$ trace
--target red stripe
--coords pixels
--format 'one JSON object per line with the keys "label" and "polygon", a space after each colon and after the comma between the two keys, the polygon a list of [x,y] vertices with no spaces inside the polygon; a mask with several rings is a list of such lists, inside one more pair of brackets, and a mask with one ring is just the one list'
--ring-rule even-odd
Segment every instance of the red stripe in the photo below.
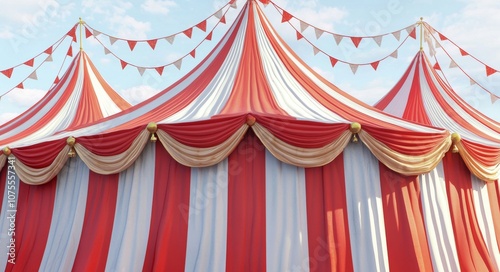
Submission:
{"label": "red stripe", "polygon": [[477,218],[475,213],[471,180],[471,175],[469,171],[459,155],[447,153],[443,160],[443,165],[451,217],[457,248],[458,258],[462,271],[494,271],[496,270],[491,260],[477,222]]}
{"label": "red stripe", "polygon": [[407,102],[402,118],[405,120],[413,121],[419,124],[422,124],[430,126],[432,125],[427,114],[424,104],[422,95],[420,72],[420,66],[421,58],[419,57],[415,66],[416,66],[413,74],[413,78]]}
{"label": "red stripe", "polygon": [[353,271],[353,267],[348,222],[346,193],[345,184],[343,155],[338,157],[330,163],[322,167],[306,168],[305,172],[306,176],[306,188],[307,210],[309,259],[310,271]]}
{"label": "red stripe", "polygon": [[190,190],[190,174],[191,169],[176,162],[158,141],[156,144],[155,171],[155,180],[150,229],[147,248],[144,262],[143,271],[184,271],[186,254]]}
{"label": "red stripe", "polygon": [[389,265],[391,271],[433,271],[432,261],[430,255],[424,223],[420,195],[420,189],[417,177],[413,176],[404,176],[392,171],[379,162],[381,188],[382,196]]}
{"label": "red stripe", "polygon": [[73,266],[73,271],[104,271],[106,264],[113,226],[115,214],[119,174],[105,175],[101,175],[90,171],[89,174],[89,181],[86,208],[82,232],[75,260]]}
{"label": "red stripe", "polygon": [[492,213],[492,217],[496,236],[497,245],[500,251],[500,193],[498,180],[494,182],[490,182],[486,184]]}
{"label": "red stripe", "polygon": [[266,271],[266,199],[265,184],[266,177],[265,160],[265,148],[253,132],[249,131],[237,148],[228,158],[229,165],[228,182],[227,248],[226,251],[226,271]]}
{"label": "red stripe", "polygon": [[42,185],[28,185],[22,182],[19,186],[16,220],[15,240],[16,255],[15,264],[8,263],[5,271],[38,271],[40,265],[44,254],[50,228],[56,189],[57,176],[47,183]]}
{"label": "red stripe", "polygon": [[7,161],[2,169],[0,169],[0,211],[2,210],[3,198],[5,193],[5,189],[8,184],[6,183],[7,179],[7,175],[8,175],[7,171],[8,167],[8,161]]}

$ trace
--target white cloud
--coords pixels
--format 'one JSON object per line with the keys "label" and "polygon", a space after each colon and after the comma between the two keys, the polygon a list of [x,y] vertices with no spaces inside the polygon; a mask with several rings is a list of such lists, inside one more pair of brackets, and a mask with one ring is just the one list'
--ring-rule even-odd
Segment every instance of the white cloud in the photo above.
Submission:
{"label": "white cloud", "polygon": [[15,89],[1,99],[7,99],[11,105],[9,106],[14,106],[17,108],[26,108],[30,107],[40,100],[47,92],[46,90],[34,89]]}
{"label": "white cloud", "polygon": [[20,113],[9,112],[5,112],[5,113],[0,114],[0,125],[5,123],[11,120],[19,115]]}
{"label": "white cloud", "polygon": [[140,86],[136,86],[120,91],[120,92],[124,99],[125,99],[132,104],[136,104],[145,100],[151,97],[161,91],[154,88],[149,85],[142,85]]}
{"label": "white cloud", "polygon": [[169,13],[171,7],[175,7],[176,5],[177,4],[173,1],[167,0],[146,0],[141,6],[141,8],[147,12],[165,15]]}
{"label": "white cloud", "polygon": [[3,29],[1,30],[0,31],[0,39],[10,39],[14,37],[14,34],[8,29]]}

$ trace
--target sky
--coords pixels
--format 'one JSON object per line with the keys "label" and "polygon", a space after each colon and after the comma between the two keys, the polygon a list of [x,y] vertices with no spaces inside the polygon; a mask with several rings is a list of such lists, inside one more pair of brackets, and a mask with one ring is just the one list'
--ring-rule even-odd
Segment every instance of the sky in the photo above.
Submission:
{"label": "sky", "polygon": [[[82,18],[85,23],[100,32],[125,39],[149,39],[170,36],[189,28],[208,18],[207,30],[213,29],[212,41],[203,41],[208,33],[194,28],[191,39],[182,34],[176,35],[173,44],[161,39],[153,51],[146,43],[139,43],[132,52],[127,43],[120,40],[112,44],[104,34],[81,40],[82,46],[102,75],[113,88],[132,104],[140,102],[162,90],[180,78],[204,58],[230,26],[247,0],[237,0],[235,8],[225,7],[227,24],[218,24],[213,14],[228,2],[221,0],[135,0],[125,1],[103,0],[20,0],[14,1],[0,0],[2,8],[0,16],[0,71],[21,64],[42,52],[61,38]],[[428,0],[361,0],[345,1],[311,0],[274,0],[275,4],[312,26],[326,31],[349,36],[374,36],[392,32],[415,24],[420,18],[479,60],[500,71],[500,37],[498,27],[500,23],[500,0],[479,0],[475,1],[455,0],[432,1]],[[328,55],[350,63],[369,63],[387,56],[396,49],[407,34],[402,30],[400,42],[392,35],[384,36],[380,47],[373,39],[363,39],[356,49],[347,38],[337,44],[332,35],[323,35],[317,39],[314,28],[310,27],[302,32],[305,38],[297,41],[296,30],[301,26],[295,18],[288,23],[281,23],[281,15],[273,5],[264,6],[260,4],[273,25],[291,47],[307,63],[327,79],[348,93],[369,104],[374,104],[397,83],[420,47],[419,30],[415,40],[410,38],[397,50],[397,57],[390,57],[380,62],[376,71],[369,66],[359,66],[355,75],[348,64],[338,63],[332,68]],[[78,51],[80,41],[71,44],[71,38],[65,38],[54,52],[52,62],[43,62],[47,55],[41,54],[35,61],[37,80],[28,79],[23,83],[24,89],[13,88],[33,72],[33,68],[23,65],[15,69],[11,78],[0,75],[0,125],[26,110],[44,96],[51,86],[56,76],[61,76],[72,59],[66,56],[67,47],[71,46],[75,56]],[[500,97],[500,72],[487,77],[484,65],[469,57],[463,57],[450,41],[440,41],[443,47],[463,70],[449,67],[451,60],[442,48],[436,48],[436,57],[448,82],[463,99],[477,109],[493,119],[500,121],[500,101],[492,103],[490,95],[476,84],[471,85],[469,76],[493,93]],[[105,54],[102,44],[123,60],[136,65],[152,67],[169,64],[182,59],[180,70],[173,65],[166,66],[161,76],[154,70],[148,70],[141,76],[136,68],[129,65],[122,70],[120,61],[111,54]],[[196,58],[184,56],[196,48]],[[322,51],[315,55],[312,45]],[[424,43],[424,50],[429,53],[428,45]]]}

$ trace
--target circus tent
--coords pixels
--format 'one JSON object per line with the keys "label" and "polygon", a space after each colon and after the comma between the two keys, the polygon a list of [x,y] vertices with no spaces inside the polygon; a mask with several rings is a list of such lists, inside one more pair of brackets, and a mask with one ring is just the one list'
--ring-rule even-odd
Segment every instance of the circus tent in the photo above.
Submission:
{"label": "circus tent", "polygon": [[[441,184],[432,182],[432,174],[450,148],[452,142],[449,131],[398,119],[362,103],[321,77],[296,56],[270,25],[256,1],[248,1],[227,33],[204,60],[183,78],[152,98],[119,113],[91,124],[72,127],[54,135],[10,146],[12,166],[22,181],[17,202],[15,255],[16,265],[8,262],[8,245],[0,260],[7,270],[146,270],[212,270],[339,270],[456,270],[458,264],[467,263],[477,268],[494,269],[495,259],[481,251],[482,262],[471,259],[466,250],[458,252],[450,246],[453,230],[449,222],[441,220],[442,206],[432,204],[443,200]],[[3,236],[9,223],[4,215],[0,220]],[[3,193],[2,214],[6,214],[8,200]],[[0,184],[7,183],[5,164]],[[0,157],[6,165],[8,152]]]}

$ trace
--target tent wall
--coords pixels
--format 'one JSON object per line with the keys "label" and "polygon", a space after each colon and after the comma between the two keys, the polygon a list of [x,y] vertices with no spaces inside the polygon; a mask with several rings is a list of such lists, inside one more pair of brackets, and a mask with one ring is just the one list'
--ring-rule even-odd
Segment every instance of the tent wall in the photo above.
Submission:
{"label": "tent wall", "polygon": [[16,265],[7,264],[6,244],[7,208],[5,169],[1,171],[0,186],[3,191],[0,224],[2,238],[0,265],[10,271],[20,271],[24,269],[53,271],[124,270],[188,271],[205,270],[332,271],[437,270],[495,270],[498,263],[497,225],[490,222],[498,216],[498,184],[486,185],[473,178],[463,165],[455,174],[446,170],[446,164],[462,164],[457,154],[448,154],[440,165],[430,173],[416,177],[406,177],[393,172],[380,163],[362,143],[350,143],[341,155],[324,167],[304,168],[288,165],[274,158],[263,146],[253,133],[249,132],[231,155],[219,164],[204,168],[189,168],[179,164],[166,152],[161,143],[148,143],[140,158],[128,169],[119,174],[105,176],[94,173],[77,157],[69,160],[55,179],[47,184],[35,186],[25,185],[17,186]]}

